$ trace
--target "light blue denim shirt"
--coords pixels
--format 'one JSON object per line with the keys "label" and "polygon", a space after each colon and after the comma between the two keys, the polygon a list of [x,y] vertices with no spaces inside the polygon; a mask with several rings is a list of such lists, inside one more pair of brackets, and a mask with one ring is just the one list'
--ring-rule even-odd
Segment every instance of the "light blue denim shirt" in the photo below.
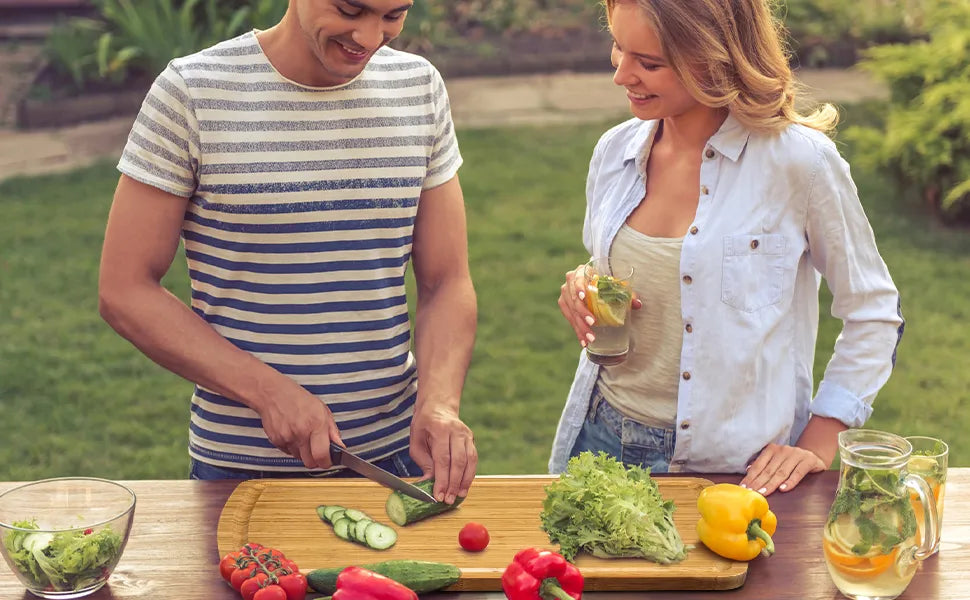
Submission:
{"label": "light blue denim shirt", "polygon": [[[879,252],[846,163],[826,134],[793,124],[777,135],[755,134],[730,115],[705,147],[701,166],[696,215],[683,242],[681,261],[681,312],[683,331],[676,424],[676,442],[670,471],[741,472],[767,443],[792,444],[798,440],[811,414],[835,418],[852,427],[862,426],[871,414],[874,397],[890,375],[903,328],[899,295]],[[591,256],[608,255],[616,233],[644,196],[646,157],[658,122],[631,119],[606,132],[597,143],[590,163],[583,242]],[[552,474],[563,471],[586,414],[599,367],[582,356],[555,436],[549,467]],[[822,275],[833,294],[832,314],[843,321],[843,328],[813,400],[813,367],[818,321],[818,292]]]}

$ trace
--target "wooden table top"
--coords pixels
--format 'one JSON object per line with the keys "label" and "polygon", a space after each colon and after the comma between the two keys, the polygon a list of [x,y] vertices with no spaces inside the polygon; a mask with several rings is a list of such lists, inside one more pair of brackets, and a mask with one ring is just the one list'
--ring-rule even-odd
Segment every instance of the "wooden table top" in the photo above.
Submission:
{"label": "wooden table top", "polygon": [[[93,600],[148,598],[166,598],[218,600],[238,600],[239,596],[221,580],[217,569],[216,526],[223,505],[238,482],[232,481],[147,480],[126,482],[139,498],[128,546],[108,585],[89,597]],[[779,525],[775,538],[777,552],[771,558],[752,561],[745,584],[736,590],[711,592],[591,592],[583,595],[590,600],[629,600],[652,597],[686,600],[714,599],[735,600],[836,600],[842,597],[830,579],[821,552],[821,531],[837,487],[838,471],[829,471],[811,476],[790,493],[775,493],[768,498],[773,511],[778,515]],[[925,561],[900,600],[965,600],[970,598],[970,488],[970,468],[949,468],[941,552]],[[0,599],[33,600],[4,562],[0,560]],[[505,595],[499,592],[431,593],[421,597],[428,600],[502,600]],[[737,476],[694,474],[718,482],[737,482]],[[0,483],[0,492],[15,484]]]}

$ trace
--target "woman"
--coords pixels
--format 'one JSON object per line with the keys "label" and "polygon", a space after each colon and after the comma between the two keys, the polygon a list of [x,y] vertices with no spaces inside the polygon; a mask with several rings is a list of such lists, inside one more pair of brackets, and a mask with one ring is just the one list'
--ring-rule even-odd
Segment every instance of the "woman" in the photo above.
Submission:
{"label": "woman", "polygon": [[[662,471],[744,472],[741,484],[766,494],[791,490],[807,473],[825,470],[836,456],[838,432],[866,422],[876,393],[889,377],[903,326],[898,293],[881,258],[845,162],[827,135],[838,115],[828,104],[805,116],[795,109],[795,85],[774,19],[765,0],[606,0],[616,84],[625,88],[634,117],[603,134],[590,163],[583,240],[590,255],[627,259],[637,266],[630,355],[620,366],[598,367],[582,356],[556,435],[549,469],[562,472],[569,458],[584,450],[605,451],[626,462]],[[812,371],[817,330],[819,273],[825,277],[834,297],[831,312],[845,324],[814,400]],[[558,303],[583,348],[593,338],[594,317],[584,304],[586,282],[579,267],[567,274]]]}

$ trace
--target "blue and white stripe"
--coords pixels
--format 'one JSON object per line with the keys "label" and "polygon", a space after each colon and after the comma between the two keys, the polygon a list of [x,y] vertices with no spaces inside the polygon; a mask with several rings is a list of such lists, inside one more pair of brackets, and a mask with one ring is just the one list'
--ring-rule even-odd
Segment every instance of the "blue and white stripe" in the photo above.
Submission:
{"label": "blue and white stripe", "polygon": [[[172,62],[153,84],[133,128],[118,168],[128,176],[189,200],[182,232],[191,279],[191,308],[227,339],[301,384],[328,404],[348,445],[367,459],[379,459],[405,448],[417,387],[404,283],[420,192],[452,179],[461,163],[446,91],[439,73],[423,58],[386,48],[377,52],[361,75],[345,86],[313,89],[286,79],[268,61],[252,32]],[[190,454],[197,459],[222,466],[268,470],[302,470],[302,463],[273,447],[263,433],[258,413],[233,400],[198,387],[191,400]]]}

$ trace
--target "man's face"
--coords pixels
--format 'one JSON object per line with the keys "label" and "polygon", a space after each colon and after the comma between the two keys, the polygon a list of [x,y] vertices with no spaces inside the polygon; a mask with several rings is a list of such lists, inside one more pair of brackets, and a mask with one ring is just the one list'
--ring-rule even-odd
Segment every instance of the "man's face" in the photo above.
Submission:
{"label": "man's face", "polygon": [[408,10],[413,4],[412,0],[295,0],[294,4],[301,30],[310,50],[314,55],[327,75],[331,85],[343,84],[360,74],[373,54],[400,34]]}

